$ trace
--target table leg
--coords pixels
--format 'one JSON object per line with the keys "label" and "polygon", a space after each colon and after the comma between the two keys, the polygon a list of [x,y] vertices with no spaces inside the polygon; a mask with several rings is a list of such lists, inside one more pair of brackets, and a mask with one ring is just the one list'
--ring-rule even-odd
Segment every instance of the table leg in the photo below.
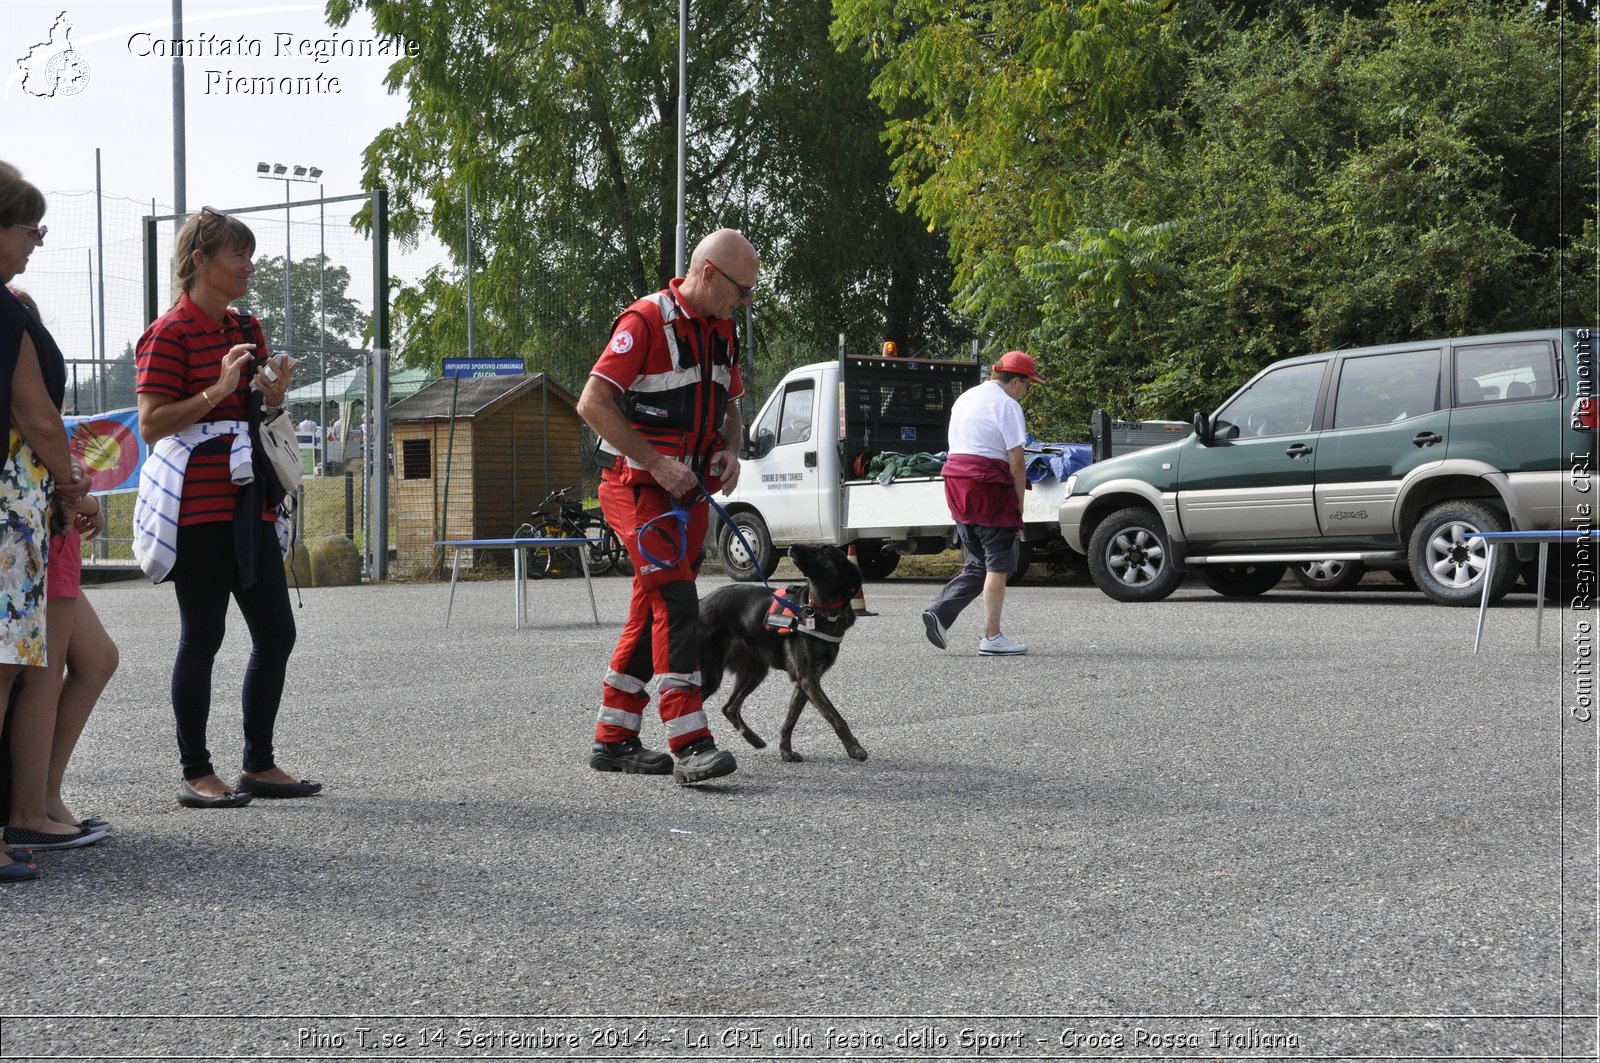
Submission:
{"label": "table leg", "polygon": [[1486,552],[1487,559],[1483,577],[1481,597],[1473,653],[1478,654],[1489,596],[1497,550],[1495,544],[1491,541]]}
{"label": "table leg", "polygon": [[448,626],[453,605],[453,601],[456,588],[459,569],[459,561],[460,547],[453,547],[452,575],[449,599],[447,606],[447,614],[444,626]]}
{"label": "table leg", "polygon": [[1536,648],[1539,644],[1542,625],[1542,612],[1544,601],[1546,581],[1549,542],[1539,542],[1539,561],[1537,573],[1537,583],[1534,589],[1536,597]]}
{"label": "table leg", "polygon": [[589,544],[585,543],[577,550],[591,601],[591,609],[595,625],[599,625],[597,606],[592,583],[592,577],[588,562]]}
{"label": "table leg", "polygon": [[514,599],[513,603],[514,621],[514,629],[520,629],[524,618],[525,598],[523,591],[524,556],[522,547],[512,547],[514,576],[513,589]]}

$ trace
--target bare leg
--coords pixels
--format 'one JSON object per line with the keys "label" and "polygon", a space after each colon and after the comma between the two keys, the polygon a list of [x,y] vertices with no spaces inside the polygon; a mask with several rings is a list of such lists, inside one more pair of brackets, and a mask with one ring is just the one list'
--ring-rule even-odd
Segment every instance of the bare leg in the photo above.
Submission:
{"label": "bare leg", "polygon": [[51,601],[47,614],[47,644],[50,649],[46,666],[26,668],[12,723],[11,744],[12,787],[9,825],[46,834],[71,835],[79,830],[75,823],[55,822],[47,812],[46,795],[57,710],[76,614],[76,600],[56,599]]}
{"label": "bare leg", "polygon": [[75,824],[79,820],[66,806],[61,795],[61,787],[68,763],[91,712],[119,663],[119,653],[87,597],[76,599],[59,599],[51,603],[52,612],[69,602],[77,609],[72,634],[66,650],[66,673],[58,702],[47,784],[46,809],[53,821]]}
{"label": "bare leg", "polygon": [[1001,633],[1001,617],[1007,577],[1006,573],[986,572],[982,595],[985,622],[984,637],[992,638]]}

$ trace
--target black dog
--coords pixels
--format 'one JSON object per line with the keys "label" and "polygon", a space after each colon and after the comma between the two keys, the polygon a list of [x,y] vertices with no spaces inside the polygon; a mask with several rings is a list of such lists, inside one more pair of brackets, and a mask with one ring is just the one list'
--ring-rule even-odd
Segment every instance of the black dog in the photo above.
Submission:
{"label": "black dog", "polygon": [[820,678],[837,660],[843,635],[856,621],[850,601],[861,591],[863,577],[839,547],[795,545],[788,551],[808,583],[785,588],[781,596],[795,607],[791,609],[764,587],[736,586],[719,589],[700,603],[702,696],[707,700],[719,688],[725,670],[734,677],[733,690],[721,711],[753,747],[762,748],[767,744],[742,720],[742,705],[773,668],[783,668],[795,684],[781,735],[780,751],[783,761],[802,761],[791,745],[792,733],[807,698],[832,726],[850,757],[859,761],[868,757],[844,719],[820,686]]}

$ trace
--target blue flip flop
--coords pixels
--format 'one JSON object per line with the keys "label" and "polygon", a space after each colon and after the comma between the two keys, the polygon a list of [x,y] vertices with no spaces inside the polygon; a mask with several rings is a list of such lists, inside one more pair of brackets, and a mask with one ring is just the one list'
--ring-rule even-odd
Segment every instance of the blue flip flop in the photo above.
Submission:
{"label": "blue flip flop", "polygon": [[37,878],[39,873],[36,865],[31,862],[26,862],[19,860],[13,860],[13,862],[4,866],[0,866],[0,883],[20,882]]}

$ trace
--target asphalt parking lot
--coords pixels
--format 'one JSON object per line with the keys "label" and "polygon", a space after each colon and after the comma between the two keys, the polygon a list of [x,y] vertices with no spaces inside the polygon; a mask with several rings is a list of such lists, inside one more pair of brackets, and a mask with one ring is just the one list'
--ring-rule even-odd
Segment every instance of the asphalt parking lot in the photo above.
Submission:
{"label": "asphalt parking lot", "polygon": [[[1491,612],[1482,655],[1471,654],[1475,615],[1381,587],[1325,596],[1285,589],[1237,602],[1193,586],[1156,605],[1119,605],[1086,584],[1013,588],[1005,630],[1033,647],[1025,659],[978,658],[976,608],[960,620],[944,653],[925,643],[918,615],[937,585],[904,579],[869,585],[868,606],[825,684],[871,757],[857,764],[810,710],[797,731],[798,765],[718,731],[741,765],[725,784],[684,790],[667,779],[595,774],[585,764],[602,670],[626,608],[627,582],[601,579],[597,628],[581,580],[533,583],[530,627],[513,631],[509,581],[463,583],[449,628],[439,583],[306,590],[278,739],[281,764],[328,783],[323,797],[230,810],[181,810],[167,686],[177,619],[170,589],[131,583],[90,588],[124,661],[80,748],[69,795],[79,812],[114,819],[114,835],[92,849],[41,855],[41,880],[0,889],[6,952],[0,984],[0,1057],[104,1059],[860,1058],[1594,1058],[1597,724],[1574,717],[1590,637],[1574,614],[1551,607],[1536,649],[1532,598],[1517,596]],[[237,687],[249,646],[236,612],[218,672],[211,745],[220,765],[238,765]],[[775,676],[749,702],[747,720],[774,740],[788,688]]]}

